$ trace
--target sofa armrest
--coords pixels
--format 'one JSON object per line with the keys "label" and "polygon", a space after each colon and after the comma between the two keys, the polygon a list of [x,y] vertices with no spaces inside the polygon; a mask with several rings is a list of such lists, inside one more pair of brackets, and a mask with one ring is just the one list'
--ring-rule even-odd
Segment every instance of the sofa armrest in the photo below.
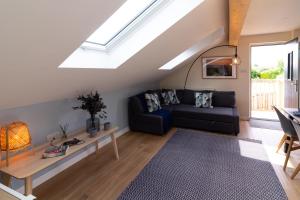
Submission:
{"label": "sofa armrest", "polygon": [[233,109],[233,114],[235,118],[234,119],[234,123],[233,123],[235,131],[234,132],[236,136],[240,131],[240,126],[239,121],[240,123],[239,114],[237,107],[235,106]]}
{"label": "sofa armrest", "polygon": [[233,115],[239,117],[239,113],[237,107],[235,105],[233,108]]}
{"label": "sofa armrest", "polygon": [[161,127],[162,129],[163,125],[163,119],[162,117],[157,115],[149,114],[143,113],[145,114],[140,114],[135,117],[137,117],[139,122],[145,125],[150,126]]}
{"label": "sofa armrest", "polygon": [[144,113],[140,114],[138,114],[134,116],[134,117],[130,119],[131,121],[131,130],[135,131],[139,131],[152,133],[161,135],[164,134],[163,118],[161,116]]}

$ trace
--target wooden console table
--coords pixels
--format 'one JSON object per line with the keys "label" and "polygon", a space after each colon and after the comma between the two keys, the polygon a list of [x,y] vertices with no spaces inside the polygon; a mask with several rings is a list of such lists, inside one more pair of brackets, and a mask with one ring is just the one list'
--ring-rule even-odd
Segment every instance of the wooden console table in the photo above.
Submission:
{"label": "wooden console table", "polygon": [[[77,152],[85,148],[90,145],[95,144],[96,148],[95,154],[99,148],[98,144],[99,140],[105,137],[109,137],[110,136],[114,150],[115,156],[118,161],[119,157],[115,134],[118,129],[117,126],[106,131],[102,131],[98,132],[96,136],[91,139],[86,132],[83,132],[76,134],[70,136],[69,140],[74,137],[86,141],[82,144],[76,145],[70,147],[66,154],[67,155],[52,158],[42,159],[42,155],[45,149],[49,144],[42,145],[35,148],[30,152],[25,152],[18,155],[12,158],[8,167],[5,166],[5,163],[2,162],[2,166],[0,169],[0,171],[4,173],[3,176],[3,183],[9,187],[11,182],[11,177],[14,177],[18,179],[25,179],[25,195],[32,194],[32,176],[40,171],[49,167],[58,162],[63,160]],[[67,140],[61,140],[58,144],[65,142]]]}

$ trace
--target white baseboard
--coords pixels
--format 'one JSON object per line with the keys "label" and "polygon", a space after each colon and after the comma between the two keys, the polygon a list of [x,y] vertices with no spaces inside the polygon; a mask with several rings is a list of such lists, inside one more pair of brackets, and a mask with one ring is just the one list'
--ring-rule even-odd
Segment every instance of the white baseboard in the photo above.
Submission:
{"label": "white baseboard", "polygon": [[[6,186],[0,183],[0,191],[1,191],[0,193],[3,194],[3,193],[13,197],[9,199],[13,199],[28,200],[32,200],[37,199],[34,196],[30,195],[26,196]],[[6,196],[5,194],[4,196]],[[14,197],[16,198],[13,198]]]}
{"label": "white baseboard", "polygon": [[[69,167],[78,162],[84,158],[95,152],[95,146],[89,146],[85,151],[78,153],[78,154],[67,161],[62,163],[54,168],[50,170],[46,173],[40,176],[33,179],[33,188],[43,183]],[[116,133],[116,137],[119,137],[129,131],[129,127],[127,127],[120,130]],[[108,137],[103,140],[99,142],[99,147],[101,147],[111,142],[111,138],[109,137]],[[21,193],[25,192],[24,191],[24,186],[21,187],[16,190]]]}

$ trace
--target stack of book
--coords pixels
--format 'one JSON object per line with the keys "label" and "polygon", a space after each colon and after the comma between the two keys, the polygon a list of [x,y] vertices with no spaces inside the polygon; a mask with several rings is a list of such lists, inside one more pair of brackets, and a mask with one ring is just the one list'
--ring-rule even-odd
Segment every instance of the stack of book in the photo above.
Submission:
{"label": "stack of book", "polygon": [[42,156],[44,158],[51,158],[59,156],[62,156],[66,154],[68,150],[69,146],[70,145],[62,145],[58,146],[49,146],[44,152]]}

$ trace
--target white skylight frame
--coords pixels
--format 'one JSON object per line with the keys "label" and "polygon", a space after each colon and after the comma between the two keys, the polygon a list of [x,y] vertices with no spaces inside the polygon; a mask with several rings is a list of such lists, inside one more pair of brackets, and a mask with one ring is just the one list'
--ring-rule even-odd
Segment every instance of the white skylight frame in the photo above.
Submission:
{"label": "white skylight frame", "polygon": [[59,68],[80,69],[117,69],[153,41],[165,32],[172,26],[194,9],[206,0],[191,0],[187,1],[183,0],[160,0],[159,5],[147,12],[147,16],[145,17],[136,24],[120,38],[118,40],[114,41],[107,47],[103,50],[82,47],[82,46],[77,49],[59,65]]}
{"label": "white skylight frame", "polygon": [[[125,36],[126,33],[130,30],[138,23],[148,16],[152,10],[158,6],[164,0],[138,0],[140,1],[132,0],[127,0],[119,9],[100,26],[80,47],[85,49],[100,50],[105,50],[109,47],[116,41]],[[130,17],[126,20],[120,21],[126,17]],[[131,11],[130,15],[127,13]],[[110,31],[110,34],[107,32]]]}

